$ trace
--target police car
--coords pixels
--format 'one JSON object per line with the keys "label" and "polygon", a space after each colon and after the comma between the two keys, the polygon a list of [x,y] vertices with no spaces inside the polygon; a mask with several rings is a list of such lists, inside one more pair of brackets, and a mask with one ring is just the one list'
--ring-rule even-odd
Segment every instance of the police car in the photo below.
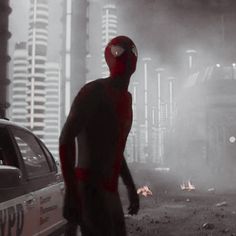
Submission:
{"label": "police car", "polygon": [[44,144],[31,132],[25,128],[19,126],[12,122],[0,118],[0,236],[20,236],[53,235],[62,235],[65,222],[62,216],[62,211],[64,188],[62,177],[58,171],[56,163],[52,156]]}

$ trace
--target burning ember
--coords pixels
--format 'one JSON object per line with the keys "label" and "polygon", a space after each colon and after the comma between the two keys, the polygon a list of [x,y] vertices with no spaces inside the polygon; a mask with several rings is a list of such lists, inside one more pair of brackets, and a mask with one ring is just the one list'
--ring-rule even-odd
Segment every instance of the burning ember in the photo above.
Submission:
{"label": "burning ember", "polygon": [[144,186],[139,188],[138,187],[137,194],[140,194],[146,197],[149,195],[152,195],[152,191],[150,190],[148,186]]}
{"label": "burning ember", "polygon": [[190,180],[186,181],[188,182],[182,182],[184,183],[180,185],[181,189],[183,190],[190,191],[194,191],[196,189],[194,185],[192,184]]}

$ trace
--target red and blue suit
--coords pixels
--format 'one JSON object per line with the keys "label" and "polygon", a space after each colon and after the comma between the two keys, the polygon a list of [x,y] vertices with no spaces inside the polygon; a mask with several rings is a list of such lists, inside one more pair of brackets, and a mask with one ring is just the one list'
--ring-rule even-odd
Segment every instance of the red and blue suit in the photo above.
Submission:
{"label": "red and blue suit", "polygon": [[125,236],[126,234],[123,212],[118,192],[118,180],[120,176],[127,188],[130,202],[129,211],[130,214],[137,214],[139,207],[139,200],[134,183],[124,156],[124,151],[127,139],[132,123],[132,97],[128,90],[130,78],[136,68],[137,56],[137,50],[132,40],[125,36],[118,36],[110,41],[105,50],[105,58],[110,71],[110,77],[103,79],[98,79],[85,85],[74,99],[70,112],[62,130],[60,137],[60,158],[62,170],[66,187],[66,194],[64,208],[64,216],[68,221],[80,224],[83,235],[98,235],[109,236],[114,235]]}

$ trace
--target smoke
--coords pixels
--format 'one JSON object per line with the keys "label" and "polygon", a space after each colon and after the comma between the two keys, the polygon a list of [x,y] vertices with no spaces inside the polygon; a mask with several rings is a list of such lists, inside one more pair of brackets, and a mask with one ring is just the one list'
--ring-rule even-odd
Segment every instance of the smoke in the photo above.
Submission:
{"label": "smoke", "polygon": [[[156,83],[154,70],[158,67],[165,67],[165,79],[169,76],[173,76],[177,78],[175,85],[175,97],[181,104],[182,108],[178,109],[179,120],[176,126],[177,133],[182,135],[174,137],[176,142],[172,147],[168,146],[167,148],[172,148],[175,154],[171,164],[176,167],[181,161],[184,166],[178,166],[178,173],[181,178],[198,178],[202,180],[202,184],[208,180],[213,184],[221,183],[221,187],[226,185],[225,180],[233,179],[226,174],[228,168],[233,161],[225,158],[229,156],[229,149],[227,142],[216,144],[216,132],[211,125],[207,128],[205,123],[207,114],[203,113],[188,114],[194,111],[194,107],[197,103],[191,103],[190,99],[196,99],[198,103],[203,105],[206,101],[206,92],[203,87],[197,91],[189,90],[188,95],[180,89],[186,80],[187,57],[186,52],[187,49],[193,49],[197,51],[194,61],[196,71],[218,63],[226,65],[230,65],[235,61],[236,49],[235,45],[236,39],[236,34],[234,28],[236,21],[236,5],[234,1],[187,1],[173,0],[169,1],[159,0],[154,1],[134,0],[126,1],[116,0],[120,15],[119,19],[121,27],[120,32],[131,36],[136,43],[139,51],[139,58],[146,57],[153,58],[149,66],[149,83],[152,88],[156,88]],[[138,77],[143,80],[143,62],[139,59]],[[219,121],[220,114],[214,114],[213,119]],[[204,153],[206,148],[211,150],[208,157]],[[165,95],[166,84],[162,89],[162,95]],[[220,120],[226,123],[226,118]],[[189,130],[185,129],[189,124]],[[222,112],[225,108],[223,105]]]}
{"label": "smoke", "polygon": [[[121,32],[124,32],[132,36],[139,46],[141,53],[147,54],[152,52],[153,58],[157,58],[157,61],[162,64],[168,64],[172,66],[174,70],[179,71],[181,66],[181,52],[183,55],[186,49],[192,48],[202,53],[202,60],[208,62],[212,62],[212,58],[220,61],[222,54],[222,47],[227,50],[226,57],[231,58],[235,56],[235,47],[233,47],[236,35],[233,29],[233,23],[235,26],[236,20],[236,14],[232,11],[236,9],[235,3],[229,1],[221,6],[221,4],[214,1],[176,1],[178,0],[166,1],[161,0],[151,1],[138,0],[132,1],[125,1],[117,0],[117,5],[121,14],[120,20]],[[225,16],[222,22],[222,15]]]}

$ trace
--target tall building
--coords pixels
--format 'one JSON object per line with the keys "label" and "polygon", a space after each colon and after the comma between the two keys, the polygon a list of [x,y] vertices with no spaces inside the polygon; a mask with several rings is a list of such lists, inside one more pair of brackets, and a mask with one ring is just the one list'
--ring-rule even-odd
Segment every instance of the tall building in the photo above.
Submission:
{"label": "tall building", "polygon": [[118,22],[117,17],[117,10],[116,5],[112,4],[105,4],[102,10],[102,52],[102,76],[105,77],[109,75],[109,71],[107,65],[105,61],[104,55],[104,51],[107,44],[110,40],[116,36],[117,36],[117,26]]}
{"label": "tall building", "polygon": [[61,86],[60,82],[61,78],[60,73],[60,67],[58,63],[49,62],[47,63],[46,64],[46,79],[45,83],[46,89],[45,88],[46,94],[45,117],[45,133],[44,140],[47,145],[47,146],[55,158],[58,158],[58,142],[60,131],[60,107],[61,103],[60,98],[61,97],[60,90]]}
{"label": "tall building", "polygon": [[28,81],[27,103],[28,103],[27,109],[28,113],[27,117],[28,121],[28,127],[37,135],[42,139],[44,135],[44,131],[45,105],[45,81],[46,77],[45,70],[45,65],[47,58],[48,27],[48,0],[31,0],[30,11],[29,25],[28,44],[28,56],[29,65],[28,70],[29,74]]}
{"label": "tall building", "polygon": [[27,118],[26,120],[27,110],[26,111],[27,104],[26,100],[27,96],[27,86],[26,86],[28,78],[28,55],[26,42],[20,42],[15,45],[15,50],[13,56],[13,71],[12,92],[12,108],[11,106],[12,112],[12,120],[24,126],[28,125],[27,124]]}

